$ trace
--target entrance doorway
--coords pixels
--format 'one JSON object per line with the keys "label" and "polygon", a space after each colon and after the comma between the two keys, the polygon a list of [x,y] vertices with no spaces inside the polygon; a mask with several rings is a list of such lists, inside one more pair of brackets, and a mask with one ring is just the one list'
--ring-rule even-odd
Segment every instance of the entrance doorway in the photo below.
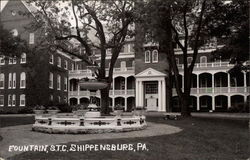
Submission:
{"label": "entrance doorway", "polygon": [[151,81],[149,82],[144,82],[145,86],[145,103],[148,111],[157,111],[158,109],[158,82],[156,81]]}

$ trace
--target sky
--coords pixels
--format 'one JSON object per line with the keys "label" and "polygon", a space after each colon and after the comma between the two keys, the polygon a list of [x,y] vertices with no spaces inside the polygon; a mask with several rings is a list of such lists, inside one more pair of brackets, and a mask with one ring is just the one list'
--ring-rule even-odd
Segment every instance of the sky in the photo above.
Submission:
{"label": "sky", "polygon": [[3,8],[6,4],[7,4],[8,0],[0,0],[1,1],[0,5],[1,3],[0,8],[1,12]]}

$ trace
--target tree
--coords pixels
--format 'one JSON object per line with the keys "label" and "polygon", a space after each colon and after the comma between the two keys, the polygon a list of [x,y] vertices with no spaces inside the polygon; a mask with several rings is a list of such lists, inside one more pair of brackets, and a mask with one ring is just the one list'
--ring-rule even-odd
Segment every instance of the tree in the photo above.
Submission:
{"label": "tree", "polygon": [[20,57],[22,52],[24,52],[28,50],[28,47],[26,41],[22,40],[19,36],[13,36],[13,33],[10,31],[6,29],[4,29],[2,24],[0,20],[0,56],[2,55],[8,57]]}
{"label": "tree", "polygon": [[[215,6],[217,8],[216,11],[222,11],[220,12],[211,12],[209,16],[210,25],[209,23],[208,28],[210,34],[216,37],[220,40],[226,41],[225,46],[213,52],[214,58],[219,59],[226,59],[230,60],[230,63],[236,65],[231,69],[229,71],[231,74],[236,76],[242,70],[249,70],[249,66],[243,65],[244,61],[249,60],[249,6],[248,1],[244,0],[234,0],[229,3],[225,4],[221,2],[217,2]],[[217,23],[219,25],[213,25]]]}
{"label": "tree", "polygon": [[[108,114],[109,100],[109,92],[111,81],[112,83],[113,70],[115,63],[124,44],[127,38],[130,38],[133,28],[134,15],[133,13],[134,9],[132,1],[126,0],[108,1],[104,0],[100,1],[96,0],[82,0],[60,1],[61,0],[47,1],[29,0],[28,2],[33,4],[39,9],[34,14],[37,21],[32,27],[41,29],[46,32],[46,41],[49,40],[54,43],[46,43],[46,45],[51,44],[58,49],[69,54],[77,57],[83,60],[88,65],[97,65],[97,63],[92,59],[93,55],[92,49],[94,48],[100,51],[101,57],[101,62],[97,73],[97,77],[99,80],[107,82],[110,85],[105,89],[101,90],[101,97],[102,113]],[[79,54],[74,48],[73,50],[61,45],[66,41],[68,42],[73,40],[79,42],[85,51],[84,54]],[[106,76],[105,62],[106,64],[106,50],[111,48],[111,60],[108,74]],[[95,37],[90,37],[90,34],[95,34]]]}
{"label": "tree", "polygon": [[[191,82],[192,74],[199,48],[204,44],[203,38],[209,38],[209,36],[205,26],[207,22],[208,14],[209,13],[214,11],[213,3],[205,0],[178,0],[164,1],[159,0],[155,1],[148,1],[145,7],[147,8],[143,19],[145,19],[144,23],[147,28],[146,32],[146,36],[151,37],[154,41],[159,42],[160,51],[167,54],[169,63],[173,73],[175,82],[175,86],[181,105],[181,113],[183,117],[190,116],[189,105],[189,101],[191,86]],[[183,90],[178,82],[179,80],[178,78],[180,73],[176,63],[174,50],[172,42],[176,43],[182,51],[183,62],[184,68],[184,83]],[[192,52],[192,62],[188,65],[187,54],[191,46]]]}

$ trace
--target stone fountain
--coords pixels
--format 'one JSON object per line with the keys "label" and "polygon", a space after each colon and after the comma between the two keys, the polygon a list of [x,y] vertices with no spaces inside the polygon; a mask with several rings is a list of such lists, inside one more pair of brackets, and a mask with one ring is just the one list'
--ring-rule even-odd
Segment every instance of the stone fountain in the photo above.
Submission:
{"label": "stone fountain", "polygon": [[35,116],[35,125],[34,123],[31,130],[48,133],[59,133],[78,134],[93,133],[116,132],[121,132],[138,130],[145,129],[147,125],[145,116],[141,114],[142,115],[134,115],[134,114],[123,116],[101,116],[100,109],[95,103],[95,99],[96,91],[106,88],[109,85],[105,82],[96,80],[95,78],[91,79],[85,78],[79,81],[79,85],[83,88],[89,90],[91,94],[89,107],[88,105],[88,110],[85,115],[81,115],[76,117],[73,115],[65,114],[49,115],[48,114],[38,115]]}

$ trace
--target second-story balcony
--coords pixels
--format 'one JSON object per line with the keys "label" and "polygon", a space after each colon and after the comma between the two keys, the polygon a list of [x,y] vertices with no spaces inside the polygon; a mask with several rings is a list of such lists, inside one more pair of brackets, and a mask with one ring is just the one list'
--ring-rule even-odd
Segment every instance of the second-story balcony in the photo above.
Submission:
{"label": "second-story balcony", "polygon": [[[191,90],[190,94],[193,95],[197,95],[210,94],[208,95],[217,94],[230,94],[228,93],[235,94],[233,93],[248,94],[250,91],[250,87],[248,86],[249,87],[245,87],[241,86],[243,87],[219,87],[211,88],[213,87],[201,88],[191,88]],[[177,94],[176,89],[173,89],[173,96],[177,96]]]}
{"label": "second-story balcony", "polygon": [[[110,90],[109,92],[109,96],[112,96],[110,97],[115,96],[135,96],[135,89],[128,89],[126,90]],[[88,96],[92,95],[90,93],[90,91],[69,91],[69,95],[70,97],[79,96]],[[97,91],[96,94],[96,96],[100,96],[100,91]]]}
{"label": "second-story balcony", "polygon": [[[73,70],[69,71],[69,77],[81,77],[79,78],[86,77],[92,77],[93,75],[92,71],[88,69],[84,69],[86,70]],[[135,71],[135,68],[133,67],[126,67],[122,68],[115,68],[114,67],[113,74],[117,75],[116,74],[120,75],[118,74],[134,75]],[[106,69],[106,74],[110,73],[109,72],[109,70],[107,67]]]}
{"label": "second-story balcony", "polygon": [[[196,63],[194,67],[194,70],[209,70],[224,69],[228,69],[233,67],[234,65],[235,64],[231,64],[228,62],[213,62],[209,63]],[[182,71],[184,69],[184,65],[183,64],[179,64],[177,65],[179,70]],[[247,61],[243,64],[246,65],[250,65],[250,61]]]}

